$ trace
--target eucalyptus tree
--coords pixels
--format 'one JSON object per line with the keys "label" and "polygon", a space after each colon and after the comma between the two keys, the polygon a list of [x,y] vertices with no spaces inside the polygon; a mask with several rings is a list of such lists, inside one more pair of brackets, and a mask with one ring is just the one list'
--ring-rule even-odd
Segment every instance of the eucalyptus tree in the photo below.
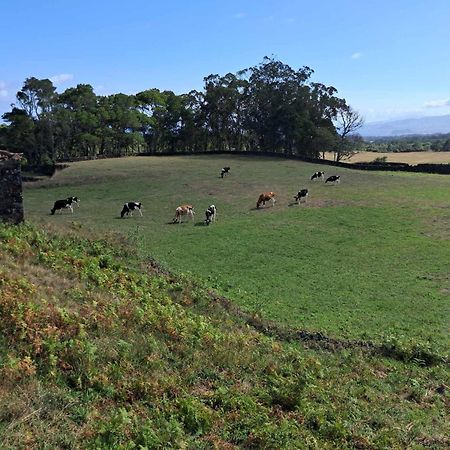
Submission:
{"label": "eucalyptus tree", "polygon": [[53,162],[54,154],[53,123],[51,113],[57,98],[56,90],[51,81],[47,79],[40,80],[36,78],[32,77],[26,79],[21,90],[17,92],[16,97],[18,105],[12,105],[12,111],[3,115],[3,119],[9,123],[10,146],[14,146],[19,151],[23,152],[30,163],[34,165],[39,164],[48,164]]}
{"label": "eucalyptus tree", "polygon": [[50,112],[57,96],[56,89],[53,84],[49,79],[43,79],[39,80],[34,77],[26,78],[21,90],[16,95],[17,100],[22,108],[29,116],[35,120],[40,119],[45,114]]}
{"label": "eucalyptus tree", "polygon": [[162,131],[158,129],[158,123],[154,112],[165,108],[165,98],[159,89],[149,89],[144,91],[143,91],[136,94],[136,103],[138,111],[140,111],[142,115],[141,126],[141,131],[148,148],[151,152],[155,152],[158,146],[159,137]]}
{"label": "eucalyptus tree", "polygon": [[9,125],[1,130],[3,136],[2,143],[6,149],[16,152],[24,153],[27,162],[33,165],[39,163],[40,157],[38,153],[38,148],[36,142],[35,124],[32,118],[28,115],[26,111],[17,107],[13,107],[11,111],[3,114],[2,119]]}
{"label": "eucalyptus tree", "polygon": [[82,157],[93,158],[96,156],[100,146],[99,127],[100,126],[98,100],[91,85],[87,84],[79,84],[74,88],[69,88],[59,95],[57,104],[54,110],[54,116],[56,124],[55,140],[56,140],[59,159],[66,159]]}
{"label": "eucalyptus tree", "polygon": [[269,151],[293,153],[300,153],[302,149],[302,142],[306,136],[311,136],[314,125],[308,110],[308,101],[310,97],[310,91],[307,82],[313,72],[309,67],[304,67],[296,71],[287,65],[266,56],[260,65],[250,68],[249,89],[249,104],[247,110],[247,125],[253,133],[259,151]]}
{"label": "eucalyptus tree", "polygon": [[8,126],[0,132],[2,145],[24,152],[31,163],[36,164],[60,159],[87,158],[128,155],[144,150],[152,152],[170,152],[208,150],[212,151],[255,150],[317,157],[321,151],[335,149],[338,160],[350,149],[354,140],[350,138],[360,125],[359,116],[338,96],[335,88],[310,81],[313,70],[306,66],[296,70],[276,59],[266,57],[259,65],[224,75],[212,74],[204,78],[204,90],[178,95],[169,90],[149,89],[133,95],[117,94],[97,97],[89,84],[82,84],[58,94],[50,79],[27,78],[17,96],[17,105],[3,116]]}
{"label": "eucalyptus tree", "polygon": [[129,155],[138,152],[144,148],[144,140],[141,132],[143,115],[137,108],[137,101],[135,96],[120,93],[106,97],[105,107],[108,109],[104,126],[110,129],[108,154],[115,156]]}
{"label": "eucalyptus tree", "polygon": [[336,131],[339,137],[334,153],[335,153],[335,160],[338,161],[353,154],[355,149],[361,140],[355,138],[357,130],[360,129],[364,122],[364,120],[362,116],[350,106],[343,101],[337,111],[335,122]]}
{"label": "eucalyptus tree", "polygon": [[212,149],[217,150],[229,150],[241,147],[244,125],[244,116],[243,114],[246,94],[248,86],[248,81],[241,78],[242,72],[236,75],[229,73],[222,77],[216,74],[204,78],[205,85],[204,102],[202,106],[206,125],[211,139],[210,144]]}
{"label": "eucalyptus tree", "polygon": [[177,133],[180,119],[179,114],[180,105],[175,98],[176,96],[172,91],[161,91],[158,89],[150,89],[139,93],[136,96],[138,110],[145,116],[146,120],[144,121],[145,125],[143,128],[143,136],[151,153],[173,150],[175,138]]}

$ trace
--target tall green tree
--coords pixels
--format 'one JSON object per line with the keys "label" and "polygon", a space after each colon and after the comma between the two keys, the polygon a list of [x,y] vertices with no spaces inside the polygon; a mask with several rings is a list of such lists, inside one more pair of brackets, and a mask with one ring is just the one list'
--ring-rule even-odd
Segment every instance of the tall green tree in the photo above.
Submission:
{"label": "tall green tree", "polygon": [[39,164],[40,156],[37,152],[38,149],[36,141],[36,128],[35,121],[29,116],[25,110],[15,107],[13,107],[11,111],[3,114],[2,118],[9,125],[3,129],[3,145],[10,151],[24,153],[26,160],[31,164]]}
{"label": "tall green tree", "polygon": [[237,72],[223,75],[212,74],[204,78],[204,90],[178,95],[169,90],[149,89],[133,95],[117,94],[98,97],[90,84],[80,84],[59,94],[49,79],[40,80],[33,77],[26,79],[22,88],[17,94],[17,105],[3,117],[8,126],[0,132],[1,144],[25,153],[33,165],[59,160],[128,155],[143,151],[154,153],[160,152],[249,150],[317,157],[322,151],[334,149],[339,160],[356,142],[351,137],[359,126],[357,114],[338,96],[334,87],[311,81],[313,70],[306,66],[296,70],[276,59],[266,57],[260,64]]}
{"label": "tall green tree", "polygon": [[97,97],[94,92],[92,86],[87,84],[80,84],[73,88],[69,88],[58,96],[58,101],[55,107],[54,114],[56,125],[56,145],[58,153],[58,159],[65,159],[85,157],[86,158],[94,158],[98,154],[100,143],[100,138],[98,134],[98,130],[100,125],[98,104]]}
{"label": "tall green tree", "polygon": [[40,119],[45,114],[50,112],[54,104],[57,95],[56,93],[56,89],[53,84],[49,79],[37,79],[34,77],[26,78],[21,90],[17,93],[16,97],[23,110],[33,119]]}

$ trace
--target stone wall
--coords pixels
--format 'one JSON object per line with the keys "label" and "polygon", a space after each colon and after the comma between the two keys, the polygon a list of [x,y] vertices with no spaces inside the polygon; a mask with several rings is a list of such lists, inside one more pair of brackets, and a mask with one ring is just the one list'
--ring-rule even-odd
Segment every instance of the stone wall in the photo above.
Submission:
{"label": "stone wall", "polygon": [[251,155],[261,157],[268,157],[292,159],[307,162],[332,166],[344,167],[349,169],[364,170],[393,171],[420,172],[424,173],[443,174],[450,175],[450,164],[425,164],[411,165],[407,163],[381,162],[355,163],[337,162],[328,160],[309,158],[301,156],[278,153],[266,152],[244,151],[193,151],[191,152],[180,152],[140,153],[136,156],[171,156],[194,155]]}
{"label": "stone wall", "polygon": [[22,182],[20,162],[15,160],[0,160],[0,221],[5,221],[17,224],[24,220],[22,189]]}

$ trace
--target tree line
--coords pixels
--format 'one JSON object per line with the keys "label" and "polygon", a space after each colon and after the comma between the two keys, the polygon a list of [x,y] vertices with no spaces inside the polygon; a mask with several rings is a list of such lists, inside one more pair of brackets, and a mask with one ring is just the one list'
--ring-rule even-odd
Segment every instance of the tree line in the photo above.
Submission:
{"label": "tree line", "polygon": [[369,151],[382,152],[400,152],[423,151],[450,151],[450,134],[437,134],[424,136],[418,135],[404,136],[393,138],[376,138],[363,144],[362,149]]}
{"label": "tree line", "polygon": [[179,95],[167,90],[149,89],[130,96],[122,93],[105,96],[96,95],[91,84],[80,84],[59,94],[49,79],[27,78],[16,96],[17,101],[9,112],[3,114],[4,125],[0,126],[0,146],[13,152],[22,152],[30,165],[52,164],[57,161],[124,156],[145,152],[151,154],[214,151],[235,151],[272,152],[316,158],[324,151],[334,151],[338,160],[351,150],[357,141],[353,136],[362,123],[361,117],[343,99],[336,96],[337,91],[334,87],[311,81],[313,70],[305,66],[297,70],[273,58],[265,57],[259,65],[222,76],[215,74],[204,77],[204,89]]}

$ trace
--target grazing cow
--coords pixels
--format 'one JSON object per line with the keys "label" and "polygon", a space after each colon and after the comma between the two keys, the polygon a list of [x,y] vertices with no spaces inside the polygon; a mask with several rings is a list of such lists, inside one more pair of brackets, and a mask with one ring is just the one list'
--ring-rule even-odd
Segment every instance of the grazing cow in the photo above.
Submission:
{"label": "grazing cow", "polygon": [[129,216],[133,216],[133,211],[138,210],[141,216],[143,215],[141,210],[142,206],[142,202],[128,202],[123,205],[123,207],[121,213],[121,217],[122,219],[125,215]]}
{"label": "grazing cow", "polygon": [[324,180],[325,171],[316,171],[311,177],[311,181],[320,180]]}
{"label": "grazing cow", "polygon": [[328,177],[325,182],[326,183],[330,182],[335,183],[340,183],[340,176],[338,175],[334,175],[329,177]]}
{"label": "grazing cow", "polygon": [[262,203],[265,207],[265,202],[270,200],[272,201],[272,205],[273,207],[276,201],[275,196],[276,194],[273,192],[265,192],[267,193],[262,193],[259,197],[256,206],[258,209]]}
{"label": "grazing cow", "polygon": [[68,197],[68,198],[61,200],[59,200],[55,201],[53,208],[51,210],[51,214],[54,215],[57,210],[61,210],[61,213],[63,209],[70,209],[71,213],[73,213],[73,204],[77,204],[78,207],[79,205],[79,201],[78,197]]}
{"label": "grazing cow", "polygon": [[181,223],[182,216],[191,217],[194,222],[194,214],[193,207],[194,206],[185,204],[186,205],[180,205],[180,206],[176,208],[175,216],[173,220],[173,223]]}
{"label": "grazing cow", "polygon": [[308,189],[301,189],[297,194],[294,198],[298,204],[299,203],[300,203],[302,199],[305,203],[309,194],[308,191]]}
{"label": "grazing cow", "polygon": [[73,197],[69,197],[68,196],[67,201],[69,201],[73,204],[76,204],[78,208],[79,206],[79,201],[80,201],[78,197],[77,197],[71,196]]}
{"label": "grazing cow", "polygon": [[224,178],[224,175],[229,173],[230,169],[230,167],[223,167],[221,170],[221,178]]}
{"label": "grazing cow", "polygon": [[215,205],[211,205],[206,209],[205,214],[205,224],[208,225],[212,222],[214,222],[216,221],[217,211],[217,207],[216,209]]}

